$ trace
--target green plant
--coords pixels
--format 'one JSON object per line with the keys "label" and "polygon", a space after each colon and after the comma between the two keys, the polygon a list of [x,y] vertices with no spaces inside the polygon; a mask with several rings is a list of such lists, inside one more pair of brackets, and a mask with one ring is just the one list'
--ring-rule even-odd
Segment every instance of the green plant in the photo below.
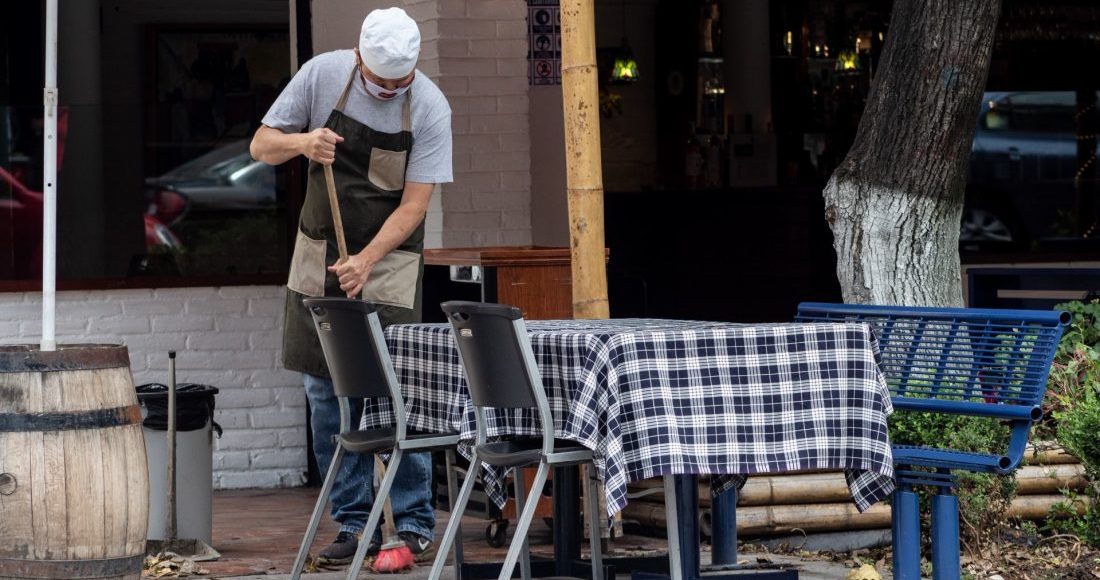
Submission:
{"label": "green plant", "polygon": [[1054,533],[1063,534],[1072,534],[1087,544],[1093,546],[1100,546],[1100,509],[1097,509],[1095,498],[1087,495],[1083,496],[1074,490],[1063,490],[1064,500],[1052,506],[1044,524],[1044,530]]}
{"label": "green plant", "polygon": [[620,115],[623,113],[622,104],[622,95],[614,92],[608,89],[600,89],[599,94],[599,107],[601,115],[606,118],[610,118],[616,115]]}
{"label": "green plant", "polygon": [[1077,344],[1084,344],[1095,349],[1100,347],[1100,299],[1094,299],[1089,301],[1073,301],[1056,305],[1054,310],[1063,310],[1068,312],[1072,315],[1073,319],[1070,325],[1066,330],[1059,344],[1059,356],[1067,351],[1074,351]]}
{"label": "green plant", "polygon": [[1084,495],[1070,491],[1063,492],[1067,499],[1052,508],[1045,527],[1056,532],[1074,534],[1090,545],[1100,546],[1100,511],[1096,499],[1100,487],[1100,375],[1100,300],[1057,304],[1056,309],[1069,311],[1074,317],[1059,344],[1048,382],[1047,396],[1044,405],[1049,417],[1036,430],[1040,436],[1053,436],[1066,450],[1078,458],[1085,468],[1090,484]]}
{"label": "green plant", "polygon": [[[896,414],[890,421],[890,436],[892,443],[900,445],[921,445],[950,448],[964,451],[988,453],[1001,453],[1007,444],[1009,432],[1007,427],[993,420],[962,416],[910,412]],[[984,544],[987,538],[998,531],[1007,520],[1006,512],[1016,492],[1016,482],[1013,476],[1000,477],[988,474],[956,472],[957,478],[962,540],[966,546],[975,548]],[[922,512],[927,512],[929,498],[922,497]]]}
{"label": "green plant", "polygon": [[1082,461],[1091,479],[1096,480],[1100,475],[1100,401],[1100,352],[1084,345],[1079,344],[1071,359],[1059,373],[1067,376],[1060,377],[1064,394],[1060,400],[1060,408],[1053,413],[1057,424],[1056,437],[1065,449]]}

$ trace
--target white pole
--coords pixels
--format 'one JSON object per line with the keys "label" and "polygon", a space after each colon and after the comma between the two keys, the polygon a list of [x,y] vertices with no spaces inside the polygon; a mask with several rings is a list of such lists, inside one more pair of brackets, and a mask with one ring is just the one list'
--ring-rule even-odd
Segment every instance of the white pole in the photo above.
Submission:
{"label": "white pole", "polygon": [[44,173],[43,182],[44,198],[43,221],[42,316],[42,337],[40,346],[42,351],[52,351],[56,349],[55,330],[56,201],[57,121],[58,110],[57,69],[57,39],[58,5],[57,0],[46,0],[46,49],[44,101]]}

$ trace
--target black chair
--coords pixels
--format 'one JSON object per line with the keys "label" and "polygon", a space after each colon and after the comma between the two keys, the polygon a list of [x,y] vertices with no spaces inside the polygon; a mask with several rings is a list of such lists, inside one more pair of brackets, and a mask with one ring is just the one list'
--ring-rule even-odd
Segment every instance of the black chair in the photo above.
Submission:
{"label": "black chair", "polygon": [[[411,433],[407,431],[405,407],[376,310],[372,303],[356,299],[338,298],[308,298],[303,301],[312,314],[340,406],[341,425],[336,448],[292,571],[293,580],[299,578],[327,501],[329,493],[345,453],[378,453],[392,450],[390,461],[373,502],[367,523],[347,576],[349,580],[355,580],[361,568],[371,539],[380,521],[384,507],[404,453],[442,450],[446,453],[449,497],[454,497],[455,480],[451,474],[455,451],[459,438],[459,433]],[[390,398],[396,424],[387,427],[364,429],[351,425],[350,398]],[[461,545],[455,545],[455,566],[461,566]],[[441,549],[439,556],[445,561],[447,552]]]}
{"label": "black chair", "polygon": [[[513,538],[500,572],[499,580],[509,580],[519,559],[523,579],[530,580],[531,572],[527,536],[541,494],[551,467],[589,463],[585,509],[590,532],[592,574],[594,579],[602,578],[602,568],[599,509],[592,452],[580,445],[555,443],[554,421],[534,357],[520,310],[512,306],[474,302],[453,301],[441,304],[451,326],[466,378],[477,425],[477,439],[473,449],[469,469],[440,546],[429,579],[440,579],[445,559],[443,555],[455,538],[481,463],[508,469],[538,465],[530,494],[525,497],[522,469],[515,469],[516,508],[519,515]],[[541,438],[523,437],[491,442],[487,440],[485,408],[536,409],[541,423]]]}

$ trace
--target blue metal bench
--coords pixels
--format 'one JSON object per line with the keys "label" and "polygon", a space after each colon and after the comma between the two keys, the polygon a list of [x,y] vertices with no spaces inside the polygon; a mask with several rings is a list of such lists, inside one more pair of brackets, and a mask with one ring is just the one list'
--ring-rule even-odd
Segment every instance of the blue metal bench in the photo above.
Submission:
{"label": "blue metal bench", "polygon": [[1069,313],[1052,311],[1007,310],[801,303],[796,318],[798,322],[865,321],[872,326],[879,340],[881,365],[891,391],[893,406],[898,410],[985,417],[1009,423],[1011,436],[1003,454],[987,454],[940,448],[893,445],[897,484],[892,503],[892,516],[895,580],[920,580],[920,523],[916,486],[931,486],[937,490],[932,499],[932,564],[936,580],[960,578],[958,505],[953,470],[1007,475],[1022,461],[1031,425],[1042,417],[1041,405],[1051,363],[1064,326],[1070,322]]}

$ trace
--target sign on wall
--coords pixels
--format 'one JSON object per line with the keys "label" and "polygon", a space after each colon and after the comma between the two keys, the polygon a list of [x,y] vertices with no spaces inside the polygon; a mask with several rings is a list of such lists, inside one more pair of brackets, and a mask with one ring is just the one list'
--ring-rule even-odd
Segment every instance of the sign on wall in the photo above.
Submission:
{"label": "sign on wall", "polygon": [[529,85],[561,85],[561,57],[560,12],[558,0],[527,0],[528,7],[529,51]]}

